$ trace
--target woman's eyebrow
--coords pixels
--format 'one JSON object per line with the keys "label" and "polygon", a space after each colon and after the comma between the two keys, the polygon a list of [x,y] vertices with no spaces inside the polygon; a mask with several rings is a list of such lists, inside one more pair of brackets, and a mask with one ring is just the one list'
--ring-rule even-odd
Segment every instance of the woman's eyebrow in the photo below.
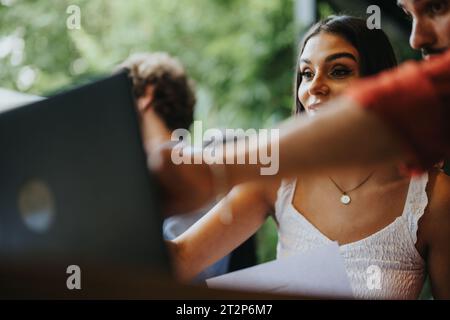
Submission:
{"label": "woman's eyebrow", "polygon": [[[325,62],[329,62],[340,58],[348,58],[354,60],[356,63],[357,61],[356,57],[352,54],[347,52],[339,52],[341,53],[336,53],[329,56],[325,59]],[[304,58],[299,61],[308,64],[312,64],[310,60]]]}
{"label": "woman's eyebrow", "polygon": [[311,61],[307,59],[301,59],[300,62],[303,62],[307,64],[311,64]]}
{"label": "woman's eyebrow", "polygon": [[357,61],[356,57],[352,54],[347,52],[339,52],[341,53],[336,53],[329,56],[325,59],[326,62],[330,62],[330,61],[345,57],[345,58],[349,58],[357,62]]}

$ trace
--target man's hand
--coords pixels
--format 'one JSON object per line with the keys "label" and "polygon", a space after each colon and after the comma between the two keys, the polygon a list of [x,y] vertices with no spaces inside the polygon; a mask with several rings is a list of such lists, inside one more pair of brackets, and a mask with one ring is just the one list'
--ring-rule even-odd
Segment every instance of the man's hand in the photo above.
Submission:
{"label": "man's hand", "polygon": [[208,165],[204,163],[200,164],[181,164],[177,165],[172,161],[171,156],[173,148],[167,145],[163,145],[158,148],[153,149],[149,154],[149,167],[159,182],[164,194],[163,207],[165,215],[169,215],[186,213],[200,208],[213,200],[215,193],[214,183],[212,174]]}

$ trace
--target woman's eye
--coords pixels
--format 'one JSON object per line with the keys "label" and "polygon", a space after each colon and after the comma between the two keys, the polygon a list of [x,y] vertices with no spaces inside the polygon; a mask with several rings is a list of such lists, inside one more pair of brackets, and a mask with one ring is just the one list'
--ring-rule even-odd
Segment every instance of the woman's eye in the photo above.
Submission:
{"label": "woman's eye", "polygon": [[342,68],[335,68],[331,73],[332,76],[335,77],[339,78],[343,78],[351,74],[351,70]]}
{"label": "woman's eye", "polygon": [[301,75],[304,80],[309,80],[313,79],[313,73],[311,71],[307,70],[302,72],[301,71]]}

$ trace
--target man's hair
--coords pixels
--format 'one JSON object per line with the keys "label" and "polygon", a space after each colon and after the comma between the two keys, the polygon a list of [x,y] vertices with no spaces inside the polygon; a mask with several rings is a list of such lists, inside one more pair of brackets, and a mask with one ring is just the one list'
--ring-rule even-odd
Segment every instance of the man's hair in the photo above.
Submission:
{"label": "man's hair", "polygon": [[163,52],[156,52],[154,53],[137,53],[132,55],[119,66],[128,70],[133,83],[133,92],[136,99],[145,95],[146,89],[149,85],[153,90],[153,98],[151,104],[158,116],[160,116],[166,125],[171,131],[180,128],[188,129],[193,121],[193,114],[196,101],[193,81],[189,79],[182,64],[176,59]]}

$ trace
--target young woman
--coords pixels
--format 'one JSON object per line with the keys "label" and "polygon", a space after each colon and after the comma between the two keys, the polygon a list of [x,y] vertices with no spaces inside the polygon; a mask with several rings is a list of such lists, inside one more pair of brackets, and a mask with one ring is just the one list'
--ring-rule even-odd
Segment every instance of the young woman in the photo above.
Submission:
{"label": "young woman", "polygon": [[[450,298],[450,287],[447,278],[449,244],[438,230],[448,227],[439,223],[449,213],[450,183],[448,177],[436,170],[406,179],[395,165],[389,165],[359,168],[348,171],[326,171],[319,173],[306,174],[281,181],[274,180],[264,184],[256,182],[237,186],[224,199],[196,224],[171,243],[180,279],[190,279],[201,270],[229,252],[258,230],[270,213],[278,223],[278,235],[277,258],[284,257],[335,241],[339,243],[355,298],[413,299],[418,297],[427,271],[430,275],[433,293],[436,298]],[[296,109],[298,114],[312,114],[320,111],[326,101],[337,96],[350,86],[355,79],[373,74],[396,65],[393,49],[382,30],[368,30],[363,20],[346,16],[329,18],[315,25],[306,36],[299,57],[296,86]],[[381,271],[381,289],[370,289],[367,284],[369,266],[377,266]],[[224,222],[223,217],[231,209],[232,219]],[[317,145],[316,148],[327,148],[327,145]]]}

